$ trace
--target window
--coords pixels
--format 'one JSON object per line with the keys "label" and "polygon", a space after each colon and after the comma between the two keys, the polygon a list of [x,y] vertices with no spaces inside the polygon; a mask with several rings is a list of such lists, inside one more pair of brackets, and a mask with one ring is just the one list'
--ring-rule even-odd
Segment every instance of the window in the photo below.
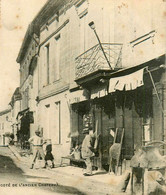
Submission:
{"label": "window", "polygon": [[47,105],[45,105],[45,111],[44,115],[45,123],[45,128],[43,128],[47,131],[43,132],[44,134],[44,137],[45,135],[48,139],[50,135],[50,104]]}
{"label": "window", "polygon": [[89,4],[87,0],[80,0],[75,2],[75,6],[77,14],[79,17],[80,18],[84,17],[88,12],[88,6]]}
{"label": "window", "polygon": [[148,40],[148,39],[152,39],[152,43],[153,42],[153,38],[154,38],[156,32],[154,31],[156,30],[154,30],[150,32],[146,34],[145,34],[142,36],[141,36],[138,38],[130,42],[130,43],[133,48],[138,45]]}
{"label": "window", "polygon": [[55,129],[57,137],[56,142],[59,144],[63,143],[61,141],[61,105],[60,101],[59,101],[55,103],[55,121],[56,125],[55,128],[57,129]]}
{"label": "window", "polygon": [[47,84],[51,83],[50,82],[50,70],[49,57],[50,53],[49,55],[50,52],[49,51],[50,47],[49,49],[49,45],[50,44],[46,45],[46,70]]}
{"label": "window", "polygon": [[60,59],[60,35],[59,35],[55,37],[55,59],[54,63],[55,71],[55,81],[59,79],[59,73]]}

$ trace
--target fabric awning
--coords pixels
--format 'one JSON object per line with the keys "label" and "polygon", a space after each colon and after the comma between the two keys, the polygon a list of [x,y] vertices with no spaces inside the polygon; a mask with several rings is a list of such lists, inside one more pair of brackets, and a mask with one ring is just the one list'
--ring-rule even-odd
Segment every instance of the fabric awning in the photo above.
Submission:
{"label": "fabric awning", "polygon": [[135,72],[124,76],[112,78],[109,81],[109,87],[108,92],[111,93],[116,91],[117,90],[121,91],[126,90],[126,91],[131,90],[137,89],[136,88],[141,86],[144,85],[143,79],[144,69],[145,68],[141,69]]}

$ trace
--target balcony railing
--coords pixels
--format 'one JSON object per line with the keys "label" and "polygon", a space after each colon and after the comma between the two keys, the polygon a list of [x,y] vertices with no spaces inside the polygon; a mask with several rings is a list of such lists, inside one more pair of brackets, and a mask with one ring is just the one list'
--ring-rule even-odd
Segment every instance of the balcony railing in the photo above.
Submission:
{"label": "balcony railing", "polygon": [[[99,70],[110,70],[110,68],[104,56],[101,48],[99,44],[96,45],[85,52],[79,56],[75,59],[76,67],[76,80],[90,74],[95,72]],[[109,61],[111,66],[113,69],[122,67],[121,66],[122,47],[122,44],[103,43],[102,42],[102,46],[107,57]]]}

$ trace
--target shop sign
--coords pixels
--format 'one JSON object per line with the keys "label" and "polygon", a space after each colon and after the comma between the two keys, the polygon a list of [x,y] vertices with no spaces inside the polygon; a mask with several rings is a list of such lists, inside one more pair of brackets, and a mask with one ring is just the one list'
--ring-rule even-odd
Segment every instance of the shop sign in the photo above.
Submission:
{"label": "shop sign", "polygon": [[71,104],[76,103],[87,100],[87,97],[83,95],[84,90],[83,92],[83,90],[78,90],[80,91],[73,92],[70,94],[69,95],[69,103]]}

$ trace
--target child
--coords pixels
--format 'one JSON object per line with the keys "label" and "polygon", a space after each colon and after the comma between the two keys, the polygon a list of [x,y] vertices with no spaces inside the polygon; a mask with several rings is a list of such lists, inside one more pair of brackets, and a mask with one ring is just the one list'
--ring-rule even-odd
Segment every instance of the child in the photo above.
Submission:
{"label": "child", "polygon": [[54,162],[54,158],[52,154],[52,148],[51,139],[48,139],[47,142],[46,150],[45,161],[45,166],[42,168],[46,168],[48,164],[47,162],[48,160],[52,161],[52,168],[54,168],[55,167]]}

